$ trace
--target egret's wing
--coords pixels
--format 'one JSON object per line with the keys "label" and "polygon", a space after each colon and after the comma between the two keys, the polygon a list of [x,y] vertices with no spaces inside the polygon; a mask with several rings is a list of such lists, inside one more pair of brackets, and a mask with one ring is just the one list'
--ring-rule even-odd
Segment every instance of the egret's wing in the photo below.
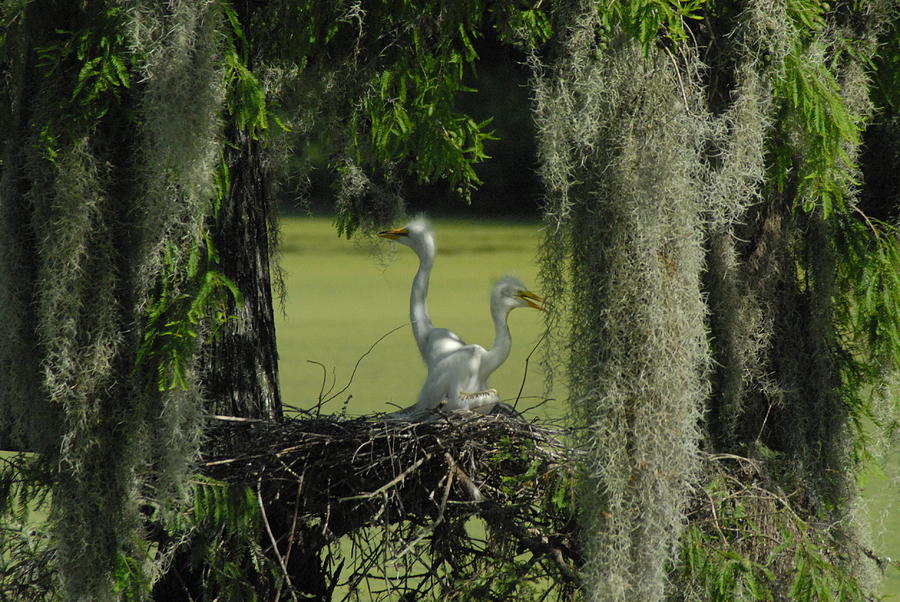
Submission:
{"label": "egret's wing", "polygon": [[451,405],[455,403],[460,391],[477,389],[478,364],[481,348],[473,345],[466,345],[460,346],[459,342],[451,339],[443,339],[444,347],[435,346],[432,350],[436,353],[429,358],[428,373],[418,399],[417,404],[425,408],[433,408],[444,402],[450,404],[449,410],[457,409]]}
{"label": "egret's wing", "polygon": [[466,345],[460,337],[451,331],[445,328],[434,328],[429,331],[426,339],[423,353],[423,357],[430,371],[439,363],[446,360],[450,355],[463,349]]}

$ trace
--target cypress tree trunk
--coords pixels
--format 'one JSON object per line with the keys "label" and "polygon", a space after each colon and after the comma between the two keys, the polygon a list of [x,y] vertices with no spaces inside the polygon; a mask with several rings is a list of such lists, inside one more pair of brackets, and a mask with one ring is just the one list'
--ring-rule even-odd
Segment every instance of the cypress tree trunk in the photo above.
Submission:
{"label": "cypress tree trunk", "polygon": [[269,258],[274,245],[272,238],[274,219],[262,164],[260,143],[243,132],[232,132],[233,141],[226,152],[230,185],[213,220],[212,233],[213,244],[219,256],[219,267],[222,273],[238,286],[244,301],[239,305],[231,304],[221,310],[232,316],[216,334],[203,345],[199,370],[209,413],[258,418],[276,419],[281,417],[281,403],[278,379],[270,262]]}
{"label": "cypress tree trunk", "polygon": [[[233,283],[240,292],[241,302],[229,298],[216,310],[227,319],[203,341],[197,361],[197,371],[206,414],[280,420],[282,414],[275,335],[270,258],[274,248],[275,217],[265,173],[262,144],[247,132],[231,126],[226,133],[228,141],[223,150],[224,160],[219,186],[220,201],[209,220],[210,237],[218,259],[216,269]],[[198,599],[203,598],[207,567],[195,548],[199,543],[195,540],[179,546],[165,572],[153,586],[152,598],[161,601]],[[262,599],[271,593],[271,583],[253,567],[243,567],[242,578],[253,585]],[[237,13],[241,23],[250,23],[248,3],[237,3]],[[269,519],[279,535],[280,517],[274,514]],[[174,543],[163,534],[158,534],[163,545]],[[262,547],[268,547],[269,541],[260,541]]]}
{"label": "cypress tree trunk", "polygon": [[0,110],[0,126],[3,142],[0,178],[0,296],[0,323],[3,327],[0,348],[0,413],[5,419],[0,422],[0,450],[47,452],[56,447],[62,428],[62,417],[58,407],[51,404],[42,390],[41,355],[35,335],[36,308],[33,302],[33,289],[38,267],[37,234],[31,222],[33,208],[26,197],[30,186],[26,171],[27,153],[21,152],[28,144],[27,134],[32,102],[41,92],[41,78],[37,76],[34,63],[33,41],[24,35],[8,42],[8,51],[13,59],[4,91],[3,106]]}

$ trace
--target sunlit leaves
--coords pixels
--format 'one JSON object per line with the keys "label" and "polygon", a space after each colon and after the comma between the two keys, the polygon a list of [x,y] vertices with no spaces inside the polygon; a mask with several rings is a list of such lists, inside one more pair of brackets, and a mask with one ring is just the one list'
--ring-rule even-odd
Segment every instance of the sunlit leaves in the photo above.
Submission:
{"label": "sunlit leaves", "polygon": [[235,10],[226,4],[222,6],[229,24],[229,33],[228,42],[223,50],[225,65],[225,80],[227,93],[226,109],[234,121],[234,125],[239,129],[247,132],[256,140],[268,127],[268,121],[270,117],[283,127],[279,120],[269,111],[267,95],[260,81],[247,65],[249,44]]}
{"label": "sunlit leaves", "polygon": [[128,49],[127,39],[121,28],[124,9],[120,6],[108,6],[98,3],[94,8],[95,14],[92,22],[77,30],[54,29],[54,41],[36,47],[37,64],[44,77],[49,77],[61,70],[71,83],[70,102],[73,106],[61,112],[64,119],[64,127],[71,129],[91,126],[122,101],[125,90],[131,87],[130,70],[134,67],[135,57]]}
{"label": "sunlit leaves", "polygon": [[[353,123],[368,130],[368,144],[359,144],[357,151],[360,160],[373,159],[381,164],[401,163],[422,183],[445,178],[460,196],[467,199],[480,181],[472,165],[487,158],[483,143],[493,137],[487,129],[489,121],[479,122],[456,109],[457,95],[474,91],[463,83],[467,67],[478,59],[473,40],[478,34],[472,22],[481,15],[470,16],[462,14],[455,25],[436,31],[411,26],[408,53],[374,74],[361,106],[362,112]],[[371,151],[372,157],[364,156]]]}
{"label": "sunlit leaves", "polygon": [[900,231],[894,226],[866,216],[859,211],[836,220],[835,237],[838,249],[844,259],[839,266],[839,283],[845,295],[842,301],[840,319],[843,326],[844,336],[855,351],[856,360],[873,364],[873,368],[881,365],[900,366]]}
{"label": "sunlit leaves", "polygon": [[501,3],[493,9],[495,25],[498,35],[502,41],[519,46],[525,49],[537,48],[544,44],[552,37],[552,27],[547,13],[535,7],[541,5],[528,2],[519,7],[511,3]]}
{"label": "sunlit leaves", "polygon": [[687,40],[689,36],[688,20],[703,20],[703,10],[707,0],[615,0],[608,3],[602,3],[601,15],[604,28],[609,32],[622,31],[639,41],[646,56],[652,44],[659,39],[667,39],[677,43]]}
{"label": "sunlit leaves", "polygon": [[705,520],[694,520],[682,535],[679,566],[680,576],[701,599],[722,602],[768,600],[780,600],[789,591],[789,600],[865,600],[859,581],[833,559],[834,552],[844,544],[826,529],[812,524],[791,505],[791,499],[761,487],[757,482],[743,482],[730,478],[725,482],[715,480],[706,485],[704,493],[709,506],[698,510]]}
{"label": "sunlit leaves", "polygon": [[[859,127],[841,95],[836,79],[824,63],[810,60],[798,50],[785,58],[783,70],[774,82],[775,92],[791,110],[787,117],[804,135],[799,141],[786,140],[775,149],[774,180],[782,191],[790,178],[795,178],[797,187],[796,203],[808,212],[819,206],[827,218],[833,211],[846,211],[846,196],[856,183],[854,176],[857,166],[845,150],[846,146],[857,146],[860,141]],[[792,168],[795,160],[799,169],[795,172]]]}
{"label": "sunlit leaves", "polygon": [[888,107],[895,113],[900,112],[900,20],[895,20],[883,35],[884,40],[874,61],[874,73],[875,85],[872,96],[874,101],[878,107]]}
{"label": "sunlit leaves", "polygon": [[263,522],[262,511],[255,491],[248,487],[231,485],[206,477],[196,477],[194,485],[194,509],[171,534],[176,537],[190,531],[194,534],[191,544],[192,559],[195,565],[205,564],[209,568],[205,574],[207,593],[216,599],[233,600],[256,600],[259,594],[247,578],[247,567],[251,566],[260,573],[269,571],[274,581],[277,574],[265,557],[259,544]]}
{"label": "sunlit leaves", "polygon": [[198,244],[187,257],[179,257],[173,244],[168,246],[164,255],[166,271],[159,290],[150,300],[146,316],[147,322],[143,341],[138,351],[135,362],[136,367],[150,366],[157,371],[157,383],[160,390],[179,388],[185,390],[189,388],[187,371],[193,360],[196,340],[202,325],[211,329],[212,335],[231,318],[231,307],[242,302],[241,293],[233,282],[217,270],[218,258],[208,234],[204,233]]}

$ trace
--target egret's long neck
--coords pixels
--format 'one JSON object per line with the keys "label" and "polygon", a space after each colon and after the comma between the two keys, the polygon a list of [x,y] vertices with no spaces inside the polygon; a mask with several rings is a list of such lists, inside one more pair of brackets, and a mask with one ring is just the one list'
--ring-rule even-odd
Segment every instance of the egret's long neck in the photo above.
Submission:
{"label": "egret's long neck", "polygon": [[499,303],[492,302],[491,307],[492,318],[495,326],[495,337],[493,346],[485,355],[482,360],[480,368],[480,373],[482,380],[486,380],[488,376],[498,368],[509,356],[511,349],[511,335],[507,324],[507,320],[510,308]]}
{"label": "egret's long neck", "polygon": [[415,249],[420,261],[418,270],[413,281],[410,298],[410,319],[415,339],[421,353],[424,353],[427,335],[432,328],[432,324],[426,303],[431,271],[434,263],[435,253],[435,244],[428,240],[422,249]]}

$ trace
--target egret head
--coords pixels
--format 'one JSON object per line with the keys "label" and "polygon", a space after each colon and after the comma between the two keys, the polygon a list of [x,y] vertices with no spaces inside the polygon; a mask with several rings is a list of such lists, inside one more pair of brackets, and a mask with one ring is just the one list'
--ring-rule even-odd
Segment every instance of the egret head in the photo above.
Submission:
{"label": "egret head", "polygon": [[511,276],[507,276],[500,279],[493,287],[492,292],[491,303],[493,307],[503,308],[507,311],[520,307],[529,307],[544,311],[544,299],[528,290],[520,280]]}
{"label": "egret head", "polygon": [[412,220],[405,226],[401,228],[386,230],[378,233],[378,236],[392,240],[409,247],[418,253],[422,251],[431,249],[433,253],[434,243],[433,230],[427,219],[423,216],[418,216]]}

